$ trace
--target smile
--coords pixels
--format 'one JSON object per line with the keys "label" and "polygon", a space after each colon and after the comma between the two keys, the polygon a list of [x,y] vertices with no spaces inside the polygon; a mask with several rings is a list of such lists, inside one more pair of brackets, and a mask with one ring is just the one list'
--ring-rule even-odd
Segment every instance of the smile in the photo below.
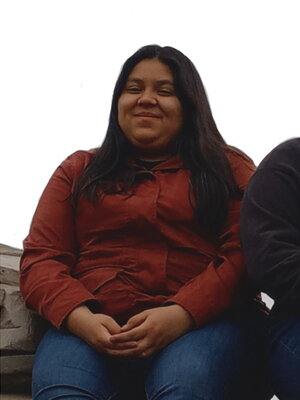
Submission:
{"label": "smile", "polygon": [[152,113],[146,112],[142,112],[140,113],[139,113],[133,115],[137,117],[152,118],[161,118],[157,115]]}

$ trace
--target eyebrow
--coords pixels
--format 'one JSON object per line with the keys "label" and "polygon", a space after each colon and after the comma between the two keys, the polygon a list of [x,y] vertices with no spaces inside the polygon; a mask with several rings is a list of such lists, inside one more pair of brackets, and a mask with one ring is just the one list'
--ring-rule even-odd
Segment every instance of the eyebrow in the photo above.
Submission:
{"label": "eyebrow", "polygon": [[[174,82],[170,81],[172,80],[166,79],[163,79],[156,81],[156,84],[162,85],[167,84],[174,86]],[[134,77],[127,79],[127,82],[134,82],[139,83],[143,82],[143,79],[138,78]]]}

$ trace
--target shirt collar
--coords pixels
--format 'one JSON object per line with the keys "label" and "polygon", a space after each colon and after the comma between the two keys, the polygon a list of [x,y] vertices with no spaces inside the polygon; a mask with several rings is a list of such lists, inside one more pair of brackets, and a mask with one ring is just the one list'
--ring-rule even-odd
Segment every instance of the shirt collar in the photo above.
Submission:
{"label": "shirt collar", "polygon": [[[171,157],[163,161],[162,161],[151,169],[153,171],[158,171],[173,170],[186,169],[180,157],[176,155],[175,155]],[[129,160],[128,164],[141,170],[141,166],[136,163],[135,160]]]}

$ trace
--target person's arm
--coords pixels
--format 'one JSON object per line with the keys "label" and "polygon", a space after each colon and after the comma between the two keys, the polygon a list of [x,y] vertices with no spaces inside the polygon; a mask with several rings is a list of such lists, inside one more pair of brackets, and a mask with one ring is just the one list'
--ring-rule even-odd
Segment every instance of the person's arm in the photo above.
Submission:
{"label": "person's arm", "polygon": [[[184,308],[193,318],[196,326],[201,326],[208,322],[232,305],[235,298],[241,287],[242,282],[245,276],[245,265],[240,242],[240,217],[241,199],[231,201],[227,221],[219,237],[219,248],[218,253],[203,272],[185,284],[169,301],[177,304]],[[231,156],[231,162],[233,171],[238,187],[243,190],[247,184],[255,169],[253,162],[243,154],[235,153]]]}
{"label": "person's arm", "polygon": [[191,314],[197,326],[204,325],[230,306],[238,290],[245,273],[244,259],[242,254],[239,235],[240,201],[233,201],[230,210],[230,216],[226,228],[220,238],[221,242],[217,256],[212,260],[208,266],[202,273],[185,284],[169,301],[180,305]]}
{"label": "person's arm", "polygon": [[298,152],[295,152],[292,142],[287,142],[275,150],[263,163],[251,181],[246,192],[243,204],[241,224],[242,239],[249,275],[258,289],[266,293],[275,300],[276,307],[286,307],[300,311],[300,139],[298,145]]}
{"label": "person's arm", "polygon": [[50,179],[41,197],[31,224],[29,235],[24,242],[24,250],[20,264],[21,275],[20,280],[20,287],[27,306],[35,310],[55,326],[60,327],[66,316],[74,309],[83,303],[90,304],[96,301],[91,293],[77,280],[71,277],[72,270],[77,260],[74,213],[70,196],[76,173],[84,167],[87,157],[84,152],[78,152],[67,159],[54,173]]}

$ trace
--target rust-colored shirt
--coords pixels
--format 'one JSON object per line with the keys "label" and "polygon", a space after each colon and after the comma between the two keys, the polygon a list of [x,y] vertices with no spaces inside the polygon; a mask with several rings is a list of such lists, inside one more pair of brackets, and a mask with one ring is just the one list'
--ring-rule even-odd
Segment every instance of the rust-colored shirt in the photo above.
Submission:
{"label": "rust-colored shirt", "polygon": [[[80,151],[73,154],[60,165],[51,178],[42,195],[33,219],[29,234],[24,243],[24,251],[21,261],[21,290],[27,305],[37,311],[58,328],[67,315],[81,303],[98,304],[99,311],[115,318],[119,323],[123,323],[131,316],[143,310],[170,303],[177,303],[189,312],[198,326],[207,322],[231,305],[244,277],[244,263],[240,245],[239,232],[240,200],[232,200],[226,225],[220,236],[212,240],[207,238],[195,221],[189,182],[190,172],[183,165],[179,158],[175,156],[157,165],[150,171],[141,168],[136,172],[141,175],[132,197],[121,194],[106,195],[96,203],[91,202],[82,195],[75,210],[72,205],[70,195],[76,181],[95,153]],[[228,149],[228,156],[238,187],[244,188],[255,169],[251,160],[235,149]]]}

